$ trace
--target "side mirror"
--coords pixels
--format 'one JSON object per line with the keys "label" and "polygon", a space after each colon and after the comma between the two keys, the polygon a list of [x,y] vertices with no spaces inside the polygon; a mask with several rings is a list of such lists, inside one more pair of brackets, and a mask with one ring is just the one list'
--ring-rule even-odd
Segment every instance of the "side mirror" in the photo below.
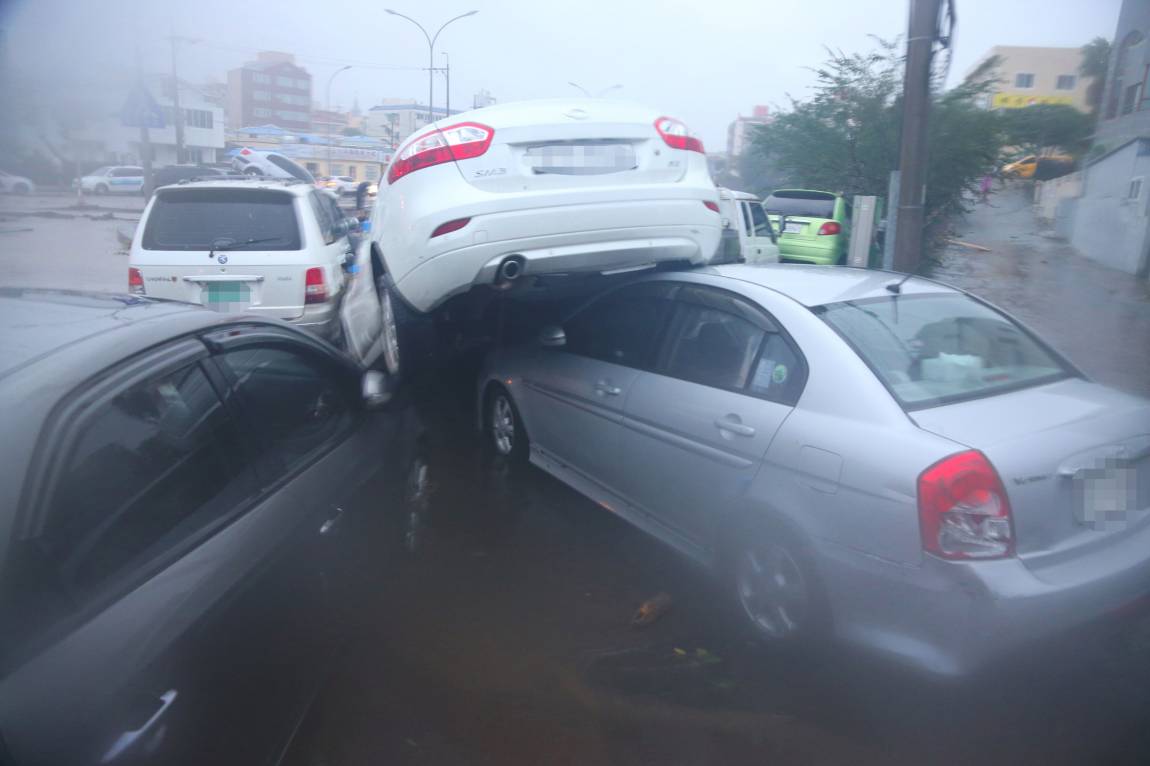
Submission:
{"label": "side mirror", "polygon": [[563,328],[555,325],[544,326],[539,335],[539,342],[541,346],[554,348],[563,347],[566,343],[566,337]]}
{"label": "side mirror", "polygon": [[362,396],[365,407],[370,410],[376,410],[385,406],[392,399],[392,393],[389,389],[387,375],[380,370],[366,370],[362,379]]}

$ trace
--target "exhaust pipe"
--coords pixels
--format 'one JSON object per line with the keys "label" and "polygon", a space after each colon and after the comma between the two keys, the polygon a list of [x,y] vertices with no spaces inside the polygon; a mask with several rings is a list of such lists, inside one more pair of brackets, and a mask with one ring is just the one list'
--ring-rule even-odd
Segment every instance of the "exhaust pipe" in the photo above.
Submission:
{"label": "exhaust pipe", "polygon": [[495,280],[496,285],[504,286],[508,286],[522,275],[525,267],[525,261],[522,256],[512,255],[503,260],[498,269]]}

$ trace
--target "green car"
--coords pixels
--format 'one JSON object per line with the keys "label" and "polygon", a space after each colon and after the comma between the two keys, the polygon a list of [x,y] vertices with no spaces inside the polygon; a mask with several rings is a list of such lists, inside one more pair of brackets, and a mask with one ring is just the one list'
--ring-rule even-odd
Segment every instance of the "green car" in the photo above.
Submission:
{"label": "green car", "polygon": [[782,261],[825,265],[844,264],[848,247],[852,206],[843,195],[824,191],[783,189],[775,191],[764,200],[763,204],[776,230],[781,232],[777,242]]}

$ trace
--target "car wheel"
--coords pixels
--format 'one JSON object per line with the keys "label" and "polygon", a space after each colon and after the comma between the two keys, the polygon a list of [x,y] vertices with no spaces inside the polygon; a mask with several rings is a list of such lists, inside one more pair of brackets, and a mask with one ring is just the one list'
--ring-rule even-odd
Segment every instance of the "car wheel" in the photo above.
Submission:
{"label": "car wheel", "polygon": [[105,195],[109,193],[109,187],[105,184],[97,184],[94,188],[94,194],[101,196]]}
{"label": "car wheel", "polygon": [[829,621],[825,598],[807,548],[781,526],[772,524],[753,529],[749,534],[740,534],[732,546],[729,573],[738,612],[744,623],[758,639],[768,645],[781,648],[794,648],[810,645],[825,637]]}
{"label": "car wheel", "polygon": [[12,190],[14,194],[22,196],[26,195],[30,193],[30,188],[27,184],[19,183],[14,186]]}
{"label": "car wheel", "polygon": [[528,452],[528,442],[520,415],[508,391],[500,386],[493,389],[487,397],[486,424],[491,447],[496,455],[514,462],[525,462]]}
{"label": "car wheel", "polygon": [[383,347],[382,354],[388,373],[398,379],[401,369],[400,343],[398,322],[396,314],[396,304],[387,285],[380,283],[378,292],[381,306],[381,331]]}
{"label": "car wheel", "polygon": [[262,176],[263,174],[259,168],[250,166],[243,170],[245,175],[252,176]]}

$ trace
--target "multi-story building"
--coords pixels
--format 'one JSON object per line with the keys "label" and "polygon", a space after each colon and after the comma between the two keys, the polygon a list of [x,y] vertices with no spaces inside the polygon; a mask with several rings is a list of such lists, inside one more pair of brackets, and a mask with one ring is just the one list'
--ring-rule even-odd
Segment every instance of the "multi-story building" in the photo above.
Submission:
{"label": "multi-story building", "polygon": [[297,65],[292,54],[277,52],[265,51],[257,53],[257,59],[228,72],[228,113],[229,127],[235,129],[243,126],[271,124],[288,130],[307,131],[311,129],[312,93],[312,77],[305,69]]}
{"label": "multi-story building", "polygon": [[488,107],[494,105],[497,101],[495,97],[486,89],[482,89],[474,94],[472,108],[475,109]]}
{"label": "multi-story building", "polygon": [[748,149],[758,127],[769,124],[772,120],[768,107],[764,105],[755,105],[751,117],[744,117],[740,115],[728,126],[727,143],[727,155],[732,159],[742,154]]}
{"label": "multi-story building", "polygon": [[345,128],[350,126],[349,114],[336,110],[329,111],[325,109],[313,108],[311,116],[311,132],[327,135],[342,135]]}
{"label": "multi-story building", "polygon": [[1124,0],[1111,50],[1110,62],[1095,134],[1095,144],[1081,172],[1080,196],[1060,202],[1055,218],[1059,229],[1083,255],[1112,267],[1150,278],[1150,96],[1147,92],[1147,81],[1150,76],[1150,5],[1144,0]]}
{"label": "multi-story building", "polygon": [[[446,116],[447,112],[444,108],[436,107],[432,110],[433,120],[428,120],[428,106],[402,99],[383,99],[380,103],[369,110],[364,119],[364,131],[366,135],[383,139],[394,147],[411,135],[433,121]],[[452,110],[453,115],[459,110]]]}
{"label": "multi-story building", "polygon": [[1073,106],[1082,111],[1089,111],[1087,92],[1092,80],[1078,74],[1082,57],[1081,48],[1049,47],[993,46],[967,72],[971,74],[993,57],[1000,59],[997,69],[998,78],[985,98],[983,106],[992,109],[1004,109],[1021,108],[1036,104],[1063,104]]}

